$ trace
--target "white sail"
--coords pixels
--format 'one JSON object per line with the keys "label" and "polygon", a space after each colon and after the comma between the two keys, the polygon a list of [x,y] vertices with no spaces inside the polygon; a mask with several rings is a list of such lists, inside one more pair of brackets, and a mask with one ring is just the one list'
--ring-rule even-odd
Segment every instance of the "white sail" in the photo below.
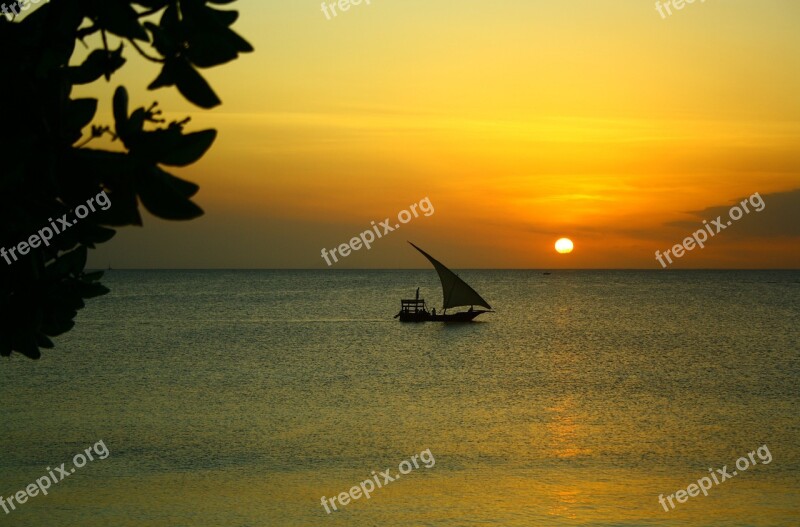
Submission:
{"label": "white sail", "polygon": [[490,305],[470,286],[449,269],[417,246],[410,242],[409,243],[430,261],[439,275],[443,290],[443,306],[445,309],[462,306],[482,306],[492,310]]}

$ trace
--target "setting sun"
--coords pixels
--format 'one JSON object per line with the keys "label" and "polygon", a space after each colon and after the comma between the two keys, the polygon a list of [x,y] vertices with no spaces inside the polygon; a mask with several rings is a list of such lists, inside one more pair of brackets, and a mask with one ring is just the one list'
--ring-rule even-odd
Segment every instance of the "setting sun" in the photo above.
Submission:
{"label": "setting sun", "polygon": [[557,252],[563,254],[570,253],[573,251],[574,245],[570,239],[566,238],[562,238],[557,240],[555,244],[555,248]]}

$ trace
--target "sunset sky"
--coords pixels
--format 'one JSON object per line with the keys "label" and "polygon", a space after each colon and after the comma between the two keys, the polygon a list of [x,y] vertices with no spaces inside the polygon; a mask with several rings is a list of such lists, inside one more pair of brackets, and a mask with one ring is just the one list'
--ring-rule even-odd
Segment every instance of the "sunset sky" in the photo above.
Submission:
{"label": "sunset sky", "polygon": [[[675,263],[674,268],[800,268],[800,46],[800,2],[793,0],[710,0],[687,5],[663,20],[651,1],[541,0],[371,0],[327,20],[318,0],[240,0],[229,6],[242,14],[234,28],[257,49],[232,63],[204,72],[224,104],[207,113],[191,106],[173,89],[145,91],[158,70],[126,48],[129,64],[108,84],[98,83],[77,93],[102,99],[98,122],[110,123],[110,96],[119,83],[128,87],[133,108],[158,100],[172,119],[192,115],[191,131],[216,127],[221,134],[211,151],[195,166],[171,172],[202,185],[196,199],[207,215],[189,223],[170,223],[146,217],[144,229],[126,228],[91,256],[90,265],[134,268],[328,268],[319,251],[337,246],[377,223],[428,196],[436,213],[417,219],[336,264],[334,268],[427,268],[427,263],[405,243],[410,239],[453,268],[660,268],[653,253],[670,248],[735,203],[758,191],[767,205],[762,212],[752,212]],[[559,256],[552,245],[561,236],[574,240],[575,252]]]}

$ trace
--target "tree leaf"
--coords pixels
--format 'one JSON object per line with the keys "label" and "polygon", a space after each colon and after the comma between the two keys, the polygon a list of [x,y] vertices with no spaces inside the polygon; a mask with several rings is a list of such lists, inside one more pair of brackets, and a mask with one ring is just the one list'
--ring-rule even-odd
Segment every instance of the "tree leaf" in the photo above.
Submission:
{"label": "tree leaf", "polygon": [[119,86],[115,92],[113,100],[113,113],[115,121],[115,127],[117,135],[124,139],[127,135],[128,121],[128,96],[127,91],[123,86]]}
{"label": "tree leaf", "polygon": [[73,84],[88,84],[94,82],[104,76],[108,81],[111,75],[124,65],[126,61],[122,56],[123,46],[121,42],[117,50],[107,52],[102,49],[94,50],[80,66],[69,67],[68,72],[70,80]]}
{"label": "tree leaf", "polygon": [[149,212],[161,218],[171,220],[187,220],[196,218],[203,214],[203,210],[187,198],[174,184],[167,173],[154,166],[152,170],[137,177],[137,188],[140,199]]}
{"label": "tree leaf", "polygon": [[175,64],[175,80],[177,88],[184,97],[191,102],[202,108],[210,109],[222,103],[221,101],[207,82],[195,69],[189,62],[183,59],[178,59]]}

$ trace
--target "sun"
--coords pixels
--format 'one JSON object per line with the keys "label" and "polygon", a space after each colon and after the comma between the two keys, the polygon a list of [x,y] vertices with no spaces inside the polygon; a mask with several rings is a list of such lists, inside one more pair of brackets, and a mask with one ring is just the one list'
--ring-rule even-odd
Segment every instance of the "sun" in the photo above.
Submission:
{"label": "sun", "polygon": [[566,238],[562,238],[557,240],[555,244],[555,248],[557,252],[563,254],[570,253],[573,251],[574,245],[570,239]]}

